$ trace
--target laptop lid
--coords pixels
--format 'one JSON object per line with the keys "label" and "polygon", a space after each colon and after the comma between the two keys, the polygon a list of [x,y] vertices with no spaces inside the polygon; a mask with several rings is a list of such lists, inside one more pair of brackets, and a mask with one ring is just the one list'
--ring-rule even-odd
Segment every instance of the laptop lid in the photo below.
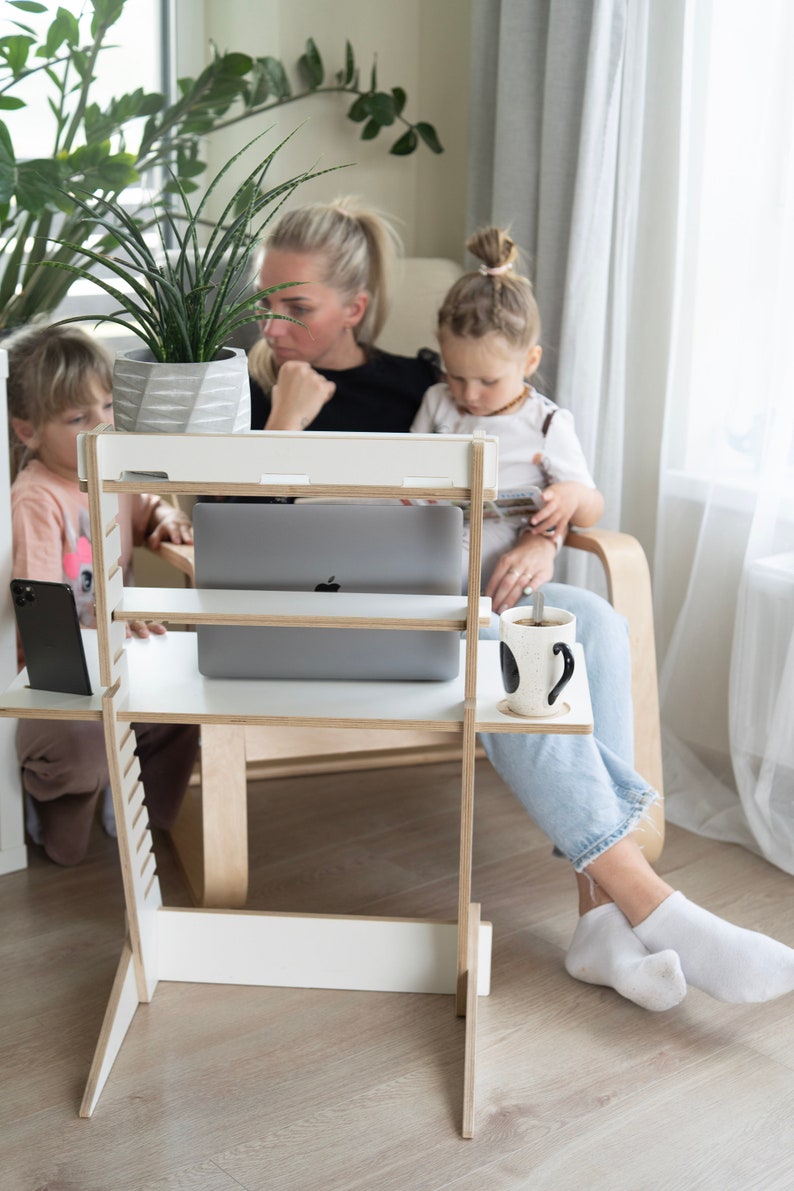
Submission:
{"label": "laptop lid", "polygon": [[[399,504],[245,503],[201,502],[194,507],[195,570],[197,587],[293,591],[315,590],[409,594],[459,594],[461,590],[462,551],[462,510],[446,505],[404,506]],[[243,679],[382,680],[445,680],[456,677],[459,667],[459,635],[453,632],[294,627],[201,625],[197,626],[199,671],[207,677]]]}

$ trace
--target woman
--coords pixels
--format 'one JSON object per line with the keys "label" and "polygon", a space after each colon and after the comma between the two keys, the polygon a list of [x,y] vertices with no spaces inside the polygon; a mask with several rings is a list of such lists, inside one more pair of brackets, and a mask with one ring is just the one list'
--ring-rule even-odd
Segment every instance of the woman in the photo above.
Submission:
{"label": "woman", "polygon": [[252,429],[301,429],[310,424],[316,431],[408,432],[426,388],[439,379],[432,351],[411,359],[388,354],[373,347],[385,321],[395,242],[391,229],[375,214],[341,206],[301,208],[284,216],[269,239],[267,252],[260,270],[260,287],[284,286],[265,303],[267,314],[277,314],[298,322],[264,318],[262,324],[264,338],[248,359],[252,377]]}
{"label": "woman", "polygon": [[[487,734],[482,740],[491,761],[532,816],[574,866],[579,884],[580,917],[565,963],[570,974],[588,982],[607,985],[646,1008],[662,1011],[682,1001],[688,983],[723,1001],[763,1001],[794,989],[794,952],[771,938],[733,926],[684,898],[653,872],[630,833],[657,795],[633,769],[629,650],[625,625],[606,602],[581,589],[551,584],[557,546],[547,536],[522,536],[520,559],[514,550],[498,561],[483,587],[498,612],[519,602],[526,589],[543,586],[549,602],[574,612],[587,659],[595,723],[593,736]],[[262,321],[263,343],[252,356],[254,427],[275,430],[409,431],[424,391],[439,378],[425,353],[413,360],[387,355],[373,346],[385,317],[393,239],[383,219],[344,200],[328,206],[306,206],[284,216],[271,235],[259,274],[259,288],[274,288]],[[502,285],[506,265],[494,260],[488,270]],[[489,635],[499,635],[496,616]]]}

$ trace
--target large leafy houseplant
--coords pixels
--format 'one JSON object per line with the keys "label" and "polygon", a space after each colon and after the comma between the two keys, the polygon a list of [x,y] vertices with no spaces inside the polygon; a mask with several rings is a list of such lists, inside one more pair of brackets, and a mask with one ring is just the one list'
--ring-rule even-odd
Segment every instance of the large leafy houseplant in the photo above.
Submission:
{"label": "large leafy houseplant", "polygon": [[[272,56],[213,52],[212,60],[196,79],[179,79],[179,97],[172,102],[161,93],[147,93],[141,88],[100,105],[94,100],[96,64],[128,0],[90,0],[90,31],[86,41],[80,20],[61,6],[42,35],[27,22],[35,14],[47,14],[48,6],[33,0],[8,0],[6,9],[16,9],[24,19],[8,21],[0,37],[0,110],[9,114],[8,122],[0,119],[0,329],[10,329],[56,309],[75,279],[74,270],[46,270],[44,261],[75,264],[75,246],[91,245],[102,225],[126,204],[116,202],[144,176],[155,201],[174,193],[178,200],[194,189],[205,166],[201,158],[202,138],[301,98],[339,92],[353,99],[347,114],[367,140],[393,125],[402,130],[389,151],[398,155],[410,154],[422,142],[435,152],[442,151],[434,127],[426,122],[411,123],[404,114],[406,95],[401,87],[380,91],[374,65],[367,85],[362,83],[352,47],[347,42],[343,67],[328,82],[320,53],[311,38],[298,63],[299,84],[294,87],[282,63]],[[54,125],[50,153],[26,160],[14,150],[12,113],[27,105],[19,90],[32,79],[44,89]]]}
{"label": "large leafy houseplant", "polygon": [[116,197],[72,195],[77,221],[81,219],[105,233],[105,244],[114,239],[117,249],[100,252],[83,242],[58,239],[56,243],[85,265],[56,259],[44,260],[43,266],[82,276],[95,264],[112,278],[96,274],[95,283],[119,305],[115,312],[88,316],[118,324],[142,340],[154,361],[162,363],[204,363],[215,359],[234,332],[263,317],[257,304],[273,291],[250,289],[250,255],[275,211],[302,181],[319,173],[302,174],[267,190],[263,187],[268,169],[281,144],[258,162],[226,200],[219,220],[212,220],[205,214],[222,181],[239,159],[266,134],[262,133],[230,158],[209,184],[195,208],[178,177],[172,178],[177,196],[171,202],[157,204],[154,240]]}
{"label": "large leafy houseplant", "polygon": [[142,340],[146,347],[118,355],[114,369],[114,415],[117,428],[131,430],[239,430],[248,428],[248,379],[244,352],[225,346],[234,333],[263,317],[259,304],[273,289],[253,291],[250,282],[250,256],[268,221],[301,182],[319,173],[302,174],[266,190],[265,177],[280,144],[255,165],[227,198],[218,221],[208,219],[205,211],[236,162],[266,134],[262,133],[227,161],[195,206],[178,178],[174,176],[175,199],[157,204],[154,240],[116,197],[72,195],[77,218],[104,233],[103,252],[83,242],[58,240],[58,246],[71,254],[72,260],[48,259],[41,266],[82,277],[92,266],[101,266],[102,274],[94,274],[95,284],[117,303],[115,311],[88,316],[119,325]]}

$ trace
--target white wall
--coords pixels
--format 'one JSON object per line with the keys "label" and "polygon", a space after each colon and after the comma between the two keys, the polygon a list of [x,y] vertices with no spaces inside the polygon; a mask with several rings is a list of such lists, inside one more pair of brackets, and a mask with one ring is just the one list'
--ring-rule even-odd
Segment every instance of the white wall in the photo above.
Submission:
{"label": "white wall", "polygon": [[407,114],[434,124],[446,151],[437,157],[422,145],[411,158],[392,157],[387,149],[398,134],[385,131],[372,142],[360,141],[360,127],[345,119],[351,100],[342,96],[313,97],[290,104],[256,121],[246,121],[213,139],[209,147],[210,177],[230,154],[262,129],[275,124],[273,134],[262,140],[268,149],[302,124],[291,143],[280,152],[273,168],[273,181],[280,181],[315,165],[323,169],[352,162],[350,167],[302,185],[291,202],[326,201],[342,193],[353,193],[396,218],[408,255],[438,255],[462,259],[465,234],[465,192],[468,110],[470,0],[334,0],[233,0],[205,0],[202,11],[197,4],[177,3],[179,72],[194,74],[202,67],[198,56],[213,40],[220,50],[240,50],[256,56],[272,55],[282,60],[294,81],[297,77],[294,67],[309,35],[313,37],[322,56],[329,80],[342,65],[346,38],[352,43],[364,79],[368,80],[373,57],[377,53],[379,89],[400,85],[408,92]]}

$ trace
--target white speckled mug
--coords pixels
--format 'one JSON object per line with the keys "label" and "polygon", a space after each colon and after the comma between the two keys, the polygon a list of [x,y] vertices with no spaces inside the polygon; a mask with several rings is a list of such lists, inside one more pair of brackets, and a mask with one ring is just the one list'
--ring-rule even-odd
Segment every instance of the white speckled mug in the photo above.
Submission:
{"label": "white speckled mug", "polygon": [[540,626],[533,622],[531,606],[516,606],[502,613],[500,619],[500,661],[507,705],[514,713],[525,716],[548,716],[558,710],[557,700],[574,673],[573,647],[576,635],[576,620],[573,614],[559,608],[545,607]]}

